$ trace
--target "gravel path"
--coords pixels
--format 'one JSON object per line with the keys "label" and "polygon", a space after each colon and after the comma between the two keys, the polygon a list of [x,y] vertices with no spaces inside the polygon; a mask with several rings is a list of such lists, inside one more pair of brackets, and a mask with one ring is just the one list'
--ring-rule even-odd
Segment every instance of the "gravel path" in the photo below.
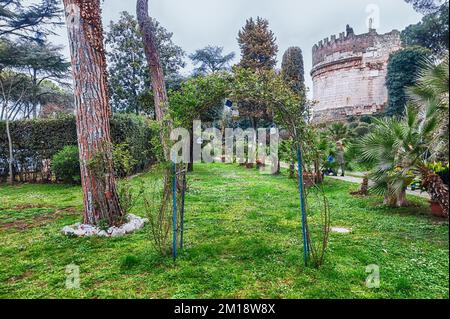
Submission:
{"label": "gravel path", "polygon": [[[337,179],[343,181],[353,183],[361,184],[363,180],[363,178],[352,176],[347,176],[343,177],[339,176],[329,176],[329,178]],[[422,197],[420,198],[430,199],[430,195],[424,192],[418,191],[407,190],[407,194],[413,196]]]}
{"label": "gravel path", "polygon": [[[361,184],[363,180],[364,173],[362,172],[350,172],[348,176],[343,177],[339,176],[329,176],[327,177],[343,181],[357,184]],[[419,190],[417,191],[407,190],[407,194],[411,196],[422,197],[420,198],[428,199],[429,201],[430,197],[428,193],[422,192]],[[285,163],[281,163],[282,168],[289,168],[289,164]]]}

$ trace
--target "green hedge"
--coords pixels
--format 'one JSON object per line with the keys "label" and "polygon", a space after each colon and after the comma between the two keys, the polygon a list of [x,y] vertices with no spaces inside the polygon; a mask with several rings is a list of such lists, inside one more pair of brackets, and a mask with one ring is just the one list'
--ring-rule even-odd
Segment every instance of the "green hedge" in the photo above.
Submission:
{"label": "green hedge", "polygon": [[[76,121],[74,116],[65,116],[60,118],[50,119],[22,120],[11,122],[10,127],[13,142],[14,160],[14,171],[16,178],[21,181],[47,181],[51,179],[49,172],[49,160],[66,146],[71,145],[77,145]],[[151,140],[153,135],[149,120],[140,116],[129,114],[115,114],[111,120],[111,134],[114,145],[125,146],[133,159],[133,167],[131,173],[136,173],[142,171],[155,161]],[[8,155],[8,146],[5,121],[0,121],[0,178],[5,179],[8,173],[7,159]]]}

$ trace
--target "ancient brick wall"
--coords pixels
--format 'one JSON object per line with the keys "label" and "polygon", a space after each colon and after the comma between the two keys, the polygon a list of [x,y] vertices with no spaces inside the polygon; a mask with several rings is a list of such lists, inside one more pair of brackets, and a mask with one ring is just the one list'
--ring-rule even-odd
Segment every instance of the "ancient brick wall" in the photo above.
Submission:
{"label": "ancient brick wall", "polygon": [[313,67],[312,72],[314,99],[316,103],[314,107],[314,121],[319,122],[325,122],[343,119],[348,116],[373,114],[382,110],[387,103],[388,96],[385,81],[388,61],[390,54],[401,48],[400,32],[396,31],[381,35],[374,30],[370,30],[367,34],[356,35],[351,31],[346,33],[341,33],[339,37],[333,36],[322,41],[313,47]]}

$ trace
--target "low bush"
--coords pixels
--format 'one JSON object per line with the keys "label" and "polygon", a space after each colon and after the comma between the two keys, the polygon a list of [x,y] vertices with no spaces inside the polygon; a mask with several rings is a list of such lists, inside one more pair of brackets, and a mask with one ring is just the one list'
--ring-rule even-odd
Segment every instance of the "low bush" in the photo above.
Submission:
{"label": "low bush", "polygon": [[118,144],[113,147],[113,157],[114,167],[116,174],[120,177],[124,177],[132,174],[135,169],[136,163],[137,165],[137,160],[133,157],[130,151],[130,146],[127,144]]}
{"label": "low bush", "polygon": [[51,167],[51,170],[55,177],[57,181],[65,183],[76,184],[80,183],[81,179],[80,172],[79,153],[78,146],[66,146],[60,151],[53,156]]}

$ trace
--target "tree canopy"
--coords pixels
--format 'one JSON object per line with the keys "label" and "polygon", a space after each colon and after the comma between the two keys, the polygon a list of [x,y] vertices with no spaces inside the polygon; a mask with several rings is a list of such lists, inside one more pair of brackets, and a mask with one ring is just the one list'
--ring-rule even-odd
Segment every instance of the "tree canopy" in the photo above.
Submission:
{"label": "tree canopy", "polygon": [[[134,16],[127,12],[122,12],[120,18],[117,22],[111,22],[109,30],[106,36],[106,43],[110,48],[107,53],[107,57],[109,62],[109,82],[112,107],[114,111],[121,112],[133,112],[137,113],[144,112],[150,115],[153,111],[153,107],[149,68],[143,67],[146,63],[144,48],[142,41],[142,37],[137,21]],[[184,52],[180,47],[173,43],[172,38],[173,34],[169,32],[155,20],[151,19],[155,32],[156,40],[165,76],[166,76],[168,87],[177,78],[178,72],[185,64],[183,60]]]}
{"label": "tree canopy", "polygon": [[448,2],[447,0],[443,1],[444,0],[405,0],[405,2],[411,4],[414,8],[417,11],[426,14],[437,11],[442,3],[444,2]]}
{"label": "tree canopy", "polygon": [[439,55],[443,52],[448,51],[449,47],[449,4],[447,0],[435,10],[428,10],[426,14],[419,23],[408,26],[401,34],[403,44],[409,46],[418,45],[432,50],[435,54]]}
{"label": "tree canopy", "polygon": [[[65,109],[69,103],[67,97],[68,84],[62,82],[69,77],[69,64],[61,52],[62,48],[45,42],[42,43],[29,40],[22,40],[17,42],[7,41],[0,42],[0,71],[6,71],[10,72],[4,77],[10,77],[14,74],[22,80],[21,86],[26,85],[25,90],[21,96],[21,116],[26,118],[33,117],[37,117],[41,107],[46,104],[53,102],[48,99],[51,97],[56,98],[55,102],[62,103],[60,106]],[[60,82],[61,88],[54,84]],[[0,100],[6,101],[5,97],[1,97]]]}
{"label": "tree canopy", "polygon": [[47,35],[53,33],[53,28],[61,23],[60,19],[62,15],[62,11],[60,7],[60,0],[42,0],[38,3],[32,3],[28,5],[24,5],[22,0],[0,0],[0,37],[18,37],[24,39],[40,41],[44,40]]}
{"label": "tree canopy", "polygon": [[203,76],[193,77],[184,82],[179,90],[173,91],[169,94],[171,116],[175,119],[177,125],[182,125],[187,128],[191,127],[194,120],[201,120],[207,122],[211,122],[218,118],[224,107],[223,102],[229,90],[231,80],[231,76],[227,73],[220,72]]}
{"label": "tree canopy", "polygon": [[202,74],[215,73],[221,71],[228,70],[230,66],[231,61],[236,57],[234,52],[224,55],[223,52],[223,47],[213,46],[207,46],[207,47],[197,50],[192,54],[189,57],[193,62],[195,66],[199,66],[194,70],[194,74]]}

